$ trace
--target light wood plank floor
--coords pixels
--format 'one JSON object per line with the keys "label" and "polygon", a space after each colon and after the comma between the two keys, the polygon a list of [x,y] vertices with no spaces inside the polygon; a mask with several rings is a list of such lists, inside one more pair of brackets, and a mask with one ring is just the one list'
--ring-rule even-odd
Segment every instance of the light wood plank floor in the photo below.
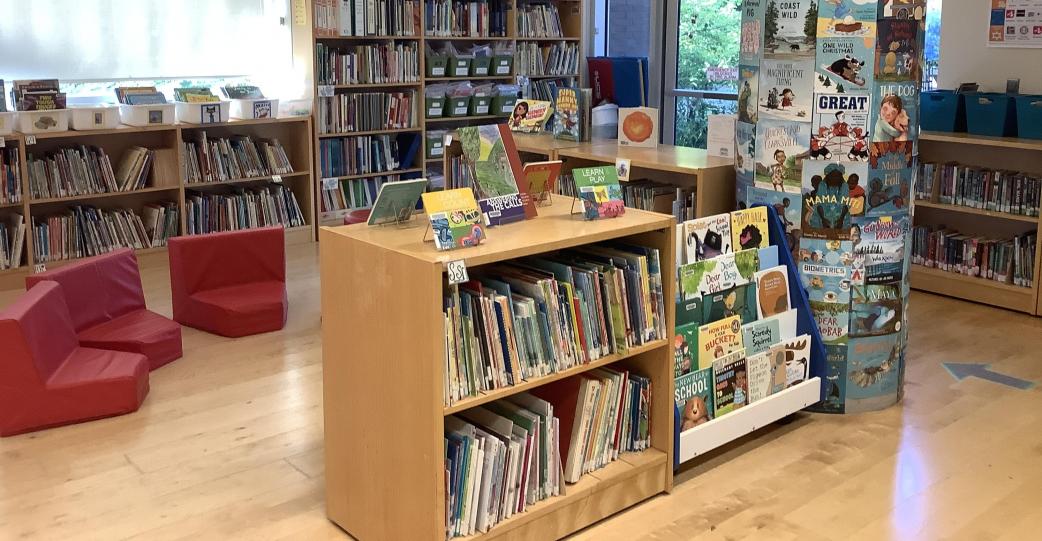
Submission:
{"label": "light wood plank floor", "polygon": [[[1042,390],[1018,391],[979,380],[953,381],[940,362],[992,362],[995,370],[1042,382],[1042,319],[915,292],[911,298],[912,333],[905,404],[883,412],[854,416],[798,415],[792,423],[770,427],[680,472],[673,494],[661,496],[579,533],[573,539],[585,541],[703,539],[829,540],[834,539],[1038,539],[1042,521]],[[151,374],[151,394],[136,414],[0,440],[0,539],[348,539],[324,517],[318,278],[316,244],[289,248],[291,312],[285,331],[233,341],[184,328],[185,357]],[[170,315],[168,279],[164,256],[153,256],[141,263],[149,307]],[[0,305],[7,305],[19,292],[1,291]]]}

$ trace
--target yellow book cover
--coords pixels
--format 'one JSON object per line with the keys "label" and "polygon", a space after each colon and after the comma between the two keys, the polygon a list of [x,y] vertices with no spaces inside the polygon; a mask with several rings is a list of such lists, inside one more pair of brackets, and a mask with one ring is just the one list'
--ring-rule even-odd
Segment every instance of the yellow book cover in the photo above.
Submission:
{"label": "yellow book cover", "polygon": [[759,249],[769,247],[768,220],[767,207],[761,206],[731,212],[731,225],[732,245],[735,252],[748,249]]}
{"label": "yellow book cover", "polygon": [[461,247],[478,245],[485,237],[483,218],[472,190],[468,188],[422,193],[423,204],[433,230],[435,245],[438,250],[449,250]]}
{"label": "yellow book cover", "polygon": [[741,330],[741,317],[736,315],[703,325],[698,329],[698,368],[702,369],[713,366],[714,360],[730,353],[743,349],[743,338]]}

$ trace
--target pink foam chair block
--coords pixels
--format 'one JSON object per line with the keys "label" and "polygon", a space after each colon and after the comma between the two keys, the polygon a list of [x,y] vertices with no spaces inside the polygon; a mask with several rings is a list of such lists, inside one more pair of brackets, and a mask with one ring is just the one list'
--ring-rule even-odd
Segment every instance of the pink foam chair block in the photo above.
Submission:
{"label": "pink foam chair block", "polygon": [[285,326],[288,310],[285,276],[285,235],[281,226],[230,232],[171,238],[169,244],[170,275],[174,319],[182,324],[227,337],[238,337],[279,330]]}
{"label": "pink foam chair block", "polygon": [[180,324],[146,309],[136,255],[129,249],[121,249],[106,254],[82,260],[26,278],[26,289],[44,281],[54,281],[61,284],[80,344],[87,347],[125,351],[145,355],[149,360],[151,369],[155,369],[183,356]]}
{"label": "pink foam chair block", "polygon": [[79,345],[62,289],[59,283],[48,281],[36,285],[0,313],[0,341],[4,350],[0,358],[0,436],[8,436],[63,425],[133,412],[139,408],[149,389],[149,361],[141,354],[83,347]]}

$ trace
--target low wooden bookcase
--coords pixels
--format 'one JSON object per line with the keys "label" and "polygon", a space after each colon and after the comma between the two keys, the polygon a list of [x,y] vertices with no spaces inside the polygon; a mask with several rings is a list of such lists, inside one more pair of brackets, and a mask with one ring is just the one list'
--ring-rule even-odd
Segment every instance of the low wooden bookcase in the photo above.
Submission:
{"label": "low wooden bookcase", "polygon": [[[326,484],[327,516],[356,538],[368,540],[444,540],[446,536],[444,438],[444,416],[605,365],[627,367],[652,379],[651,408],[652,449],[623,455],[616,461],[565,487],[564,495],[548,499],[472,538],[532,540],[559,538],[657,494],[671,490],[673,458],[673,312],[668,310],[668,337],[621,354],[445,406],[443,402],[445,343],[442,311],[445,263],[463,259],[472,274],[482,265],[614,239],[659,249],[661,262],[674,261],[674,222],[669,216],[629,209],[621,218],[585,222],[580,215],[570,215],[571,199],[556,196],[553,205],[540,208],[537,219],[489,229],[487,242],[477,247],[439,253],[424,237],[425,219],[417,217],[415,227],[353,225],[320,229]],[[674,298],[674,268],[661,266],[666,301]]]}

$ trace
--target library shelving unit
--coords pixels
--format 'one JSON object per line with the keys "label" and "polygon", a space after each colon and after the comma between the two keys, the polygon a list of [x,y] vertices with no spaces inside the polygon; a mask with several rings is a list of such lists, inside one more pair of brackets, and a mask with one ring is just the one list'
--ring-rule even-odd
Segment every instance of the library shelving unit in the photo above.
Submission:
{"label": "library shelving unit", "polygon": [[[585,61],[582,17],[587,0],[501,0],[506,7],[506,36],[441,36],[425,35],[426,21],[426,9],[432,0],[420,0],[419,30],[416,35],[389,35],[335,36],[321,30],[316,26],[316,0],[310,0],[313,33],[312,46],[320,44],[331,47],[347,47],[366,44],[397,43],[416,43],[419,50],[419,80],[414,82],[375,84],[344,84],[330,85],[318,84],[318,55],[313,53],[315,80],[314,101],[317,112],[320,96],[362,92],[415,90],[418,98],[414,127],[373,132],[360,132],[329,134],[318,134],[318,122],[315,123],[315,150],[316,206],[319,225],[336,225],[342,223],[344,214],[351,209],[339,212],[323,212],[321,191],[324,184],[351,180],[344,177],[325,177],[321,174],[320,139],[372,134],[395,135],[419,133],[421,137],[419,151],[411,166],[403,170],[386,171],[352,176],[352,179],[366,179],[398,174],[403,178],[415,178],[442,170],[442,156],[426,158],[427,132],[431,130],[453,130],[461,126],[495,123],[505,120],[509,113],[427,118],[423,100],[424,91],[428,85],[446,82],[471,81],[478,83],[515,83],[519,75],[527,76],[532,82],[550,79],[565,79],[578,84],[583,80]],[[439,47],[446,43],[469,47],[475,44],[487,44],[491,46],[509,46],[515,55],[510,73],[483,76],[447,77],[428,76],[424,52],[427,45]],[[519,45],[534,43],[543,46],[554,44],[575,44],[579,50],[578,72],[558,75],[519,73],[516,55]],[[520,35],[517,20],[518,10],[529,4],[553,4],[560,15],[562,36],[558,37],[532,37]]]}
{"label": "library shelving unit", "polygon": [[[921,162],[947,163],[954,162],[968,166],[1042,174],[1042,140],[980,136],[964,133],[921,132],[919,139],[919,158]],[[912,264],[910,284],[913,289],[936,293],[1037,315],[1042,315],[1038,280],[1042,255],[1042,246],[1037,244],[1032,287],[1023,287]],[[990,211],[938,202],[939,186],[935,183],[930,201],[916,199],[914,217],[915,225],[944,225],[965,234],[996,238],[1005,238],[1038,230],[1042,218]]]}
{"label": "library shelving unit", "polygon": [[[33,221],[61,212],[74,205],[89,205],[103,210],[125,208],[139,214],[143,206],[154,203],[175,203],[179,212],[178,234],[186,233],[185,190],[205,192],[213,189],[272,182],[272,176],[238,179],[215,183],[186,183],[181,170],[183,161],[181,141],[191,140],[191,132],[202,130],[213,136],[248,135],[254,138],[277,138],[287,153],[295,172],[281,175],[281,182],[294,191],[307,225],[285,229],[288,243],[312,242],[315,238],[313,174],[310,117],[301,116],[278,119],[236,120],[224,123],[199,125],[183,124],[137,127],[122,125],[114,129],[58,132],[29,135],[16,133],[4,137],[6,145],[18,145],[23,197],[21,204],[0,206],[0,219],[10,212],[17,212],[24,216],[26,227],[24,265],[18,268],[0,272],[0,286],[19,287],[27,274],[63,265],[75,260],[35,261]],[[156,151],[149,187],[137,190],[63,197],[33,198],[30,189],[27,157],[79,145],[102,148],[116,170],[125,152],[131,147],[140,146]],[[137,249],[138,255],[165,253],[166,247]]]}
{"label": "library shelving unit", "polygon": [[[675,230],[670,217],[633,209],[615,220],[583,221],[580,215],[570,215],[571,201],[560,200],[539,209],[539,218],[489,229],[485,244],[450,252],[437,252],[431,242],[423,242],[425,219],[417,219],[414,227],[354,225],[320,229],[323,312],[323,363],[327,516],[357,539],[444,540],[446,535],[444,439],[444,418],[448,415],[604,365],[624,366],[651,378],[651,449],[621,455],[619,459],[563,488],[563,494],[538,503],[484,533],[467,539],[557,539],[673,487],[673,313],[668,311],[668,338],[558,373],[480,395],[449,406],[443,404],[444,356],[444,321],[442,313],[445,263],[462,259],[472,274],[486,264],[614,239],[657,248],[662,261],[672,261]],[[662,265],[665,298],[674,298],[674,272],[670,265]]]}

